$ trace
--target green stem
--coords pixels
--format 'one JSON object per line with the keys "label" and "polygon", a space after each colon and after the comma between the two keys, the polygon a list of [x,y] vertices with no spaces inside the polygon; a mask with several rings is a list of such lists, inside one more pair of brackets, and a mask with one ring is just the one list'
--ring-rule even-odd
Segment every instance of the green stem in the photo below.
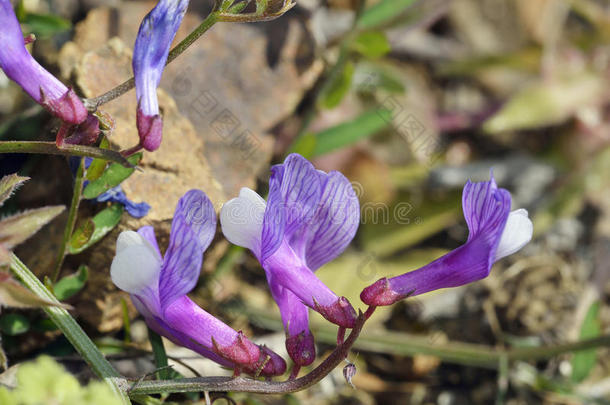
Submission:
{"label": "green stem", "polygon": [[165,380],[170,378],[170,370],[166,367],[168,367],[168,360],[166,352],[163,343],[162,338],[155,332],[152,329],[148,328],[148,334],[152,349],[154,358],[155,364],[158,370],[156,374],[158,379]]}
{"label": "green stem", "polygon": [[81,199],[82,191],[85,179],[85,160],[83,157],[80,161],[75,178],[72,199],[67,222],[64,230],[64,234],[61,243],[56,262],[52,275],[52,279],[53,283],[56,283],[60,273],[65,258],[67,246],[71,239],[75,224]]}
{"label": "green stem", "polygon": [[[601,346],[610,347],[610,335],[573,342],[541,347],[515,348],[504,349],[483,345],[453,342],[447,343],[439,343],[432,341],[429,337],[399,332],[385,331],[381,333],[364,332],[354,344],[354,348],[373,352],[405,356],[422,355],[428,355],[437,357],[446,362],[492,369],[497,369],[503,360],[512,361],[542,360],[566,353],[585,350]],[[253,309],[243,308],[244,312],[254,324],[273,330],[283,330],[283,326],[280,320],[275,316]],[[336,342],[336,328],[325,324],[311,327],[317,341],[332,344]]]}
{"label": "green stem", "polygon": [[107,149],[101,149],[96,147],[77,145],[65,145],[60,148],[54,142],[32,141],[2,141],[0,144],[0,154],[5,153],[49,154],[69,156],[92,157],[115,162],[127,167],[133,167],[119,152]]}
{"label": "green stem", "polygon": [[[169,52],[168,58],[166,64],[169,64],[181,54],[198,39],[218,21],[219,11],[213,11],[203,20],[201,24],[177,45]],[[92,99],[86,99],[85,104],[89,110],[94,110],[98,107],[115,99],[129,91],[135,87],[135,80],[133,76],[131,78],[107,92],[99,96]]]}
{"label": "green stem", "polygon": [[[98,377],[104,380],[110,387],[115,394],[121,399],[123,404],[130,404],[129,398],[124,392],[126,382],[106,359],[70,314],[63,308],[50,306],[42,308],[62,332],[78,352],[91,367]],[[25,265],[18,257],[13,254],[11,259],[11,269],[17,278],[28,288],[39,297],[52,302],[60,303],[55,297]]]}

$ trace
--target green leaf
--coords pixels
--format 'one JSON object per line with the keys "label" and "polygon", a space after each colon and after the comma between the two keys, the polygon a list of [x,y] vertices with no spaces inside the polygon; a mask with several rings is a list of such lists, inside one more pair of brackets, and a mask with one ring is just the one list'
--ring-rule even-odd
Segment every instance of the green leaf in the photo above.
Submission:
{"label": "green leaf", "polygon": [[0,221],[0,241],[6,248],[11,249],[24,241],[37,232],[41,228],[62,212],[66,208],[63,206],[49,206],[30,210],[5,218]]}
{"label": "green leaf", "polygon": [[400,78],[397,77],[393,71],[379,64],[372,63],[369,61],[363,61],[356,66],[354,86],[357,91],[367,93],[373,93],[377,90],[384,90],[391,93],[403,94],[406,89]]}
{"label": "green leaf", "polygon": [[56,15],[46,15],[31,13],[26,13],[21,22],[27,26],[28,30],[40,38],[47,38],[59,33],[67,31],[71,29],[71,22]]}
{"label": "green leaf", "polygon": [[27,177],[23,177],[16,174],[13,174],[2,177],[0,180],[0,206],[2,206],[5,201],[25,182],[30,179]]}
{"label": "green leaf", "polygon": [[416,0],[382,0],[368,8],[363,12],[356,26],[361,29],[368,29],[376,27],[389,22],[400,16],[402,12],[412,5]]}
{"label": "green leaf", "polygon": [[389,207],[384,204],[378,206],[373,204],[362,207],[362,220],[365,225],[361,227],[361,236],[364,250],[372,253],[381,258],[387,257],[399,251],[412,246],[452,225],[458,220],[461,211],[460,196],[456,193],[439,202],[426,201],[417,207],[409,203],[407,198],[402,199],[394,205]]}
{"label": "green leaf", "polygon": [[54,286],[53,291],[58,300],[62,301],[67,299],[73,296],[82,290],[88,278],[88,269],[86,265],[81,265],[76,273],[66,276],[59,280]]}
{"label": "green leaf", "polygon": [[[93,230],[90,236],[85,243],[80,244],[80,240],[73,245],[72,240],[68,248],[68,254],[77,254],[85,250],[99,241],[113,229],[117,226],[124,211],[122,204],[114,204],[109,207],[101,211],[91,219],[89,220],[93,225]],[[85,230],[83,230],[83,239],[86,235]],[[75,232],[74,237],[79,232]]]}
{"label": "green leaf", "polygon": [[[572,367],[572,380],[577,383],[583,381],[589,374],[595,365],[597,358],[597,349],[591,349],[589,350],[585,350],[574,353],[571,363]],[[580,340],[600,336],[601,332],[601,325],[599,319],[599,313],[600,305],[599,301],[595,301],[589,308],[581,326],[580,333]]]}
{"label": "green leaf", "polygon": [[567,75],[556,79],[551,82],[541,82],[530,85],[520,90],[495,114],[485,122],[484,129],[490,133],[495,133],[507,131],[535,128],[559,124],[566,120],[578,109],[596,102],[602,95],[606,85],[600,77],[589,73],[582,73],[575,75]]}
{"label": "green leaf", "polygon": [[391,50],[390,44],[385,34],[380,31],[369,31],[367,32],[363,32],[357,36],[355,40],[350,45],[353,50],[370,59],[377,59],[388,54]]}
{"label": "green leaf", "polygon": [[28,319],[22,315],[16,314],[5,314],[0,317],[0,329],[4,335],[14,336],[22,334],[28,331],[30,327],[30,323]]}
{"label": "green leaf", "polygon": [[[86,180],[92,181],[96,180],[101,177],[107,165],[107,161],[103,159],[93,159],[87,170],[86,175]],[[104,135],[100,144],[100,149],[107,149],[109,146],[109,142]]]}
{"label": "green leaf", "polygon": [[317,136],[313,133],[306,133],[296,139],[296,140],[290,149],[290,153],[297,153],[301,155],[306,158],[311,158],[314,152],[317,141]]}
{"label": "green leaf", "polygon": [[154,359],[156,367],[160,370],[157,373],[157,378],[162,380],[171,379],[170,369],[167,368],[168,364],[168,360],[166,352],[161,337],[155,332],[152,329],[148,328],[148,335],[151,345]]}
{"label": "green leaf", "polygon": [[350,89],[354,71],[354,65],[350,62],[346,62],[341,71],[332,77],[328,84],[322,89],[319,101],[319,107],[327,109],[331,109],[339,105]]}
{"label": "green leaf", "polygon": [[[134,172],[136,168],[128,168],[113,162],[100,177],[88,184],[83,193],[83,197],[87,199],[91,199],[95,198],[106,191],[117,186]],[[131,156],[127,159],[132,165],[137,165],[140,161],[143,155],[142,153],[138,153]]]}
{"label": "green leaf", "polygon": [[371,136],[391,125],[391,117],[390,112],[384,109],[374,109],[364,113],[352,120],[327,129],[320,132],[315,135],[315,142],[311,157],[319,156],[341,148],[349,146],[364,138]]}
{"label": "green leaf", "polygon": [[95,224],[92,219],[88,219],[78,227],[73,233],[69,243],[69,252],[77,252],[82,251],[87,244],[91,238],[95,230]]}

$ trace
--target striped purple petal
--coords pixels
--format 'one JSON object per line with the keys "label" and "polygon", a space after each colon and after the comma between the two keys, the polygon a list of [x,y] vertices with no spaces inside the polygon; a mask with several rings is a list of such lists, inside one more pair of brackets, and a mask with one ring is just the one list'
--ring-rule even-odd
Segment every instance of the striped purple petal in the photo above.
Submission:
{"label": "striped purple petal", "polygon": [[282,239],[290,239],[305,226],[310,223],[317,209],[321,193],[321,180],[317,171],[309,161],[297,154],[291,154],[285,160],[283,164],[274,166],[272,170],[267,208],[263,222],[262,255],[263,261],[277,249]]}
{"label": "striped purple petal", "polygon": [[193,289],[199,277],[204,252],[212,241],[216,228],[216,215],[212,203],[204,192],[200,190],[189,190],[180,200],[177,205],[171,228],[169,245],[165,255],[161,271],[159,286],[160,297],[162,306],[166,306],[178,297],[187,293]]}
{"label": "striped purple petal", "polygon": [[159,113],[159,108],[156,90],[159,84],[168,56],[170,47],[188,7],[189,0],[160,0],[153,10],[143,19],[135,42],[133,59],[132,63],[136,86],[136,95],[138,103],[137,124],[141,146],[150,151],[155,150],[159,147],[161,141],[162,123]]}
{"label": "striped purple petal", "polygon": [[324,264],[334,259],[342,253],[352,240],[358,228],[360,219],[360,209],[358,199],[348,179],[339,172],[334,171],[326,175],[324,186],[318,209],[309,230],[310,235],[308,239],[305,254],[307,265],[313,272]]}
{"label": "striped purple petal", "polygon": [[488,275],[495,260],[496,250],[503,233],[510,210],[511,204],[511,196],[507,190],[498,189],[492,176],[491,181],[476,183],[468,182],[464,188],[463,195],[463,210],[470,231],[468,239],[465,244],[427,265],[421,268],[390,279],[382,279],[362,291],[361,298],[366,304],[375,306],[389,305],[408,296],[416,295],[442,288],[454,287],[466,284],[484,278]]}

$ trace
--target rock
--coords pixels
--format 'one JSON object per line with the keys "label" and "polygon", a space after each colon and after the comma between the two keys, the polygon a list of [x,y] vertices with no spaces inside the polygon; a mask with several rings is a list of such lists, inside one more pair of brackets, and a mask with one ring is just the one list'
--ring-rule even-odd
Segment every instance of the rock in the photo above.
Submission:
{"label": "rock", "polygon": [[[222,183],[228,198],[236,195],[242,186],[254,187],[258,173],[267,175],[274,140],[267,132],[293,111],[307,89],[312,86],[322,69],[321,63],[314,63],[310,66],[300,66],[299,45],[307,35],[298,22],[285,16],[271,23],[259,24],[218,23],[166,68],[161,85],[174,99],[179,110],[188,117],[207,146],[203,151],[216,177]],[[63,74],[68,76],[72,62],[79,52],[98,48],[113,36],[119,36],[129,48],[135,41],[139,22],[155,4],[151,2],[125,2],[113,9],[102,8],[91,11],[85,20],[77,25],[74,41],[63,48],[60,66]],[[276,36],[278,28],[285,37],[280,50],[277,64],[270,68],[267,60],[270,44],[266,38]],[[188,35],[202,20],[201,16],[188,12],[176,37],[178,41]],[[99,85],[95,88],[97,96],[130,77],[132,71],[126,70],[112,80],[107,86]]]}
{"label": "rock", "polygon": [[[89,264],[91,272],[87,288],[80,295],[77,313],[86,323],[104,333],[122,327],[121,299],[127,296],[117,290],[108,277],[109,266],[114,255],[116,237],[120,231],[150,224],[154,226],[162,251],[167,246],[172,217],[178,199],[189,189],[198,188],[206,192],[217,209],[243,186],[255,187],[257,174],[268,171],[273,139],[265,132],[291,112],[316,76],[315,69],[302,75],[298,73],[295,61],[300,28],[292,23],[278,64],[274,69],[268,67],[265,58],[265,33],[251,25],[223,24],[217,25],[167,69],[158,95],[164,122],[164,137],[160,149],[153,153],[146,153],[141,163],[142,170],[135,173],[122,184],[127,196],[136,202],[145,201],[151,205],[150,213],[140,221],[125,215],[119,226],[101,242],[89,251],[72,259]],[[154,3],[127,2],[114,9],[96,9],[91,11],[85,20],[76,26],[74,39],[63,47],[58,58],[60,70],[64,78],[70,78],[82,95],[89,98],[98,96],[131,77],[131,50],[141,18],[149,11]],[[131,91],[100,108],[115,119],[115,130],[109,139],[114,147],[123,149],[136,145],[138,138],[135,123],[136,103],[135,92]],[[201,21],[200,17],[188,14],[177,38],[183,38]],[[206,269],[221,256],[227,244],[216,243],[206,257]]]}
{"label": "rock", "polygon": [[[119,227],[89,252],[86,261],[91,267],[89,285],[82,294],[82,305],[78,305],[78,314],[90,324],[95,326],[102,332],[120,328],[122,324],[120,299],[125,295],[118,292],[108,277],[108,270],[114,254],[116,236],[121,230],[138,228],[144,225],[154,225],[161,246],[167,246],[170,228],[176,203],[183,194],[190,189],[196,188],[204,190],[218,210],[225,199],[221,184],[215,180],[204,156],[204,140],[198,136],[191,122],[180,113],[174,101],[164,91],[159,91],[159,99],[164,119],[164,139],[160,149],[153,153],[146,153],[141,163],[142,170],[136,172],[121,185],[129,198],[138,201],[145,201],[152,206],[149,214],[140,220],[125,215]],[[71,75],[80,91],[87,97],[93,97],[112,87],[125,77],[129,77],[131,70],[131,50],[118,38],[113,38],[105,45],[84,54],[73,68]],[[123,150],[137,143],[135,92],[131,92],[103,106],[104,111],[112,116],[115,122],[115,129],[110,137],[111,144]],[[65,52],[72,54],[72,60],[77,60],[74,46],[70,44]]]}

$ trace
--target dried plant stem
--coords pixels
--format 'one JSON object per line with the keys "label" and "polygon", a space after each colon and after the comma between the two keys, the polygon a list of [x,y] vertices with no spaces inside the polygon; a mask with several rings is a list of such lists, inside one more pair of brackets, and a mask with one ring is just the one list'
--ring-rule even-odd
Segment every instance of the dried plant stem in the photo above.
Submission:
{"label": "dried plant stem", "polygon": [[85,179],[85,159],[81,157],[74,182],[73,194],[67,221],[53,272],[51,278],[54,283],[57,281],[65,258],[67,246],[72,236],[77,217],[78,209],[80,204],[82,191]]}

